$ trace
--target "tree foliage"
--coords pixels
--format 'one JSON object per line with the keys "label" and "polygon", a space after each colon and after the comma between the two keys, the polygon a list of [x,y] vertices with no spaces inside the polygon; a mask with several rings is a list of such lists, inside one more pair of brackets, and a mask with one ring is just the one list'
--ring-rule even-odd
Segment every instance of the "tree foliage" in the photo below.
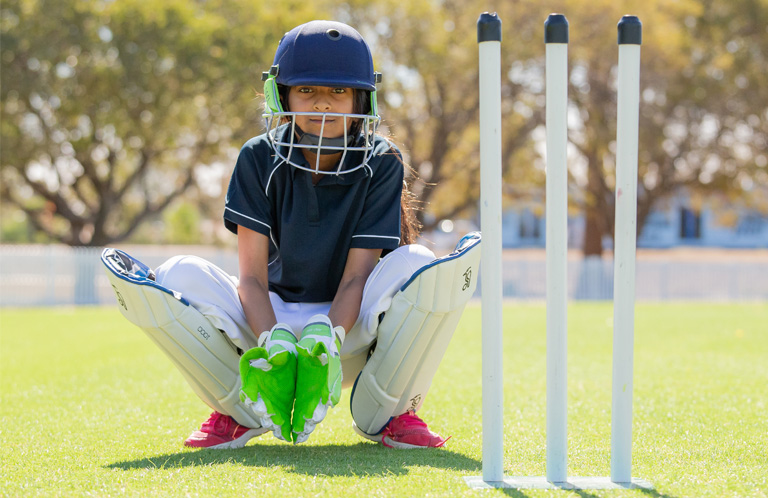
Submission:
{"label": "tree foliage", "polygon": [[[2,7],[2,154],[1,169],[3,203],[23,209],[31,226],[65,243],[98,245],[125,239],[183,194],[191,199],[204,181],[195,173],[223,162],[230,170],[234,152],[246,139],[261,132],[260,72],[269,66],[280,36],[291,27],[314,18],[333,18],[355,25],[371,44],[377,69],[385,73],[379,96],[386,129],[400,145],[419,179],[412,184],[423,203],[422,221],[431,229],[441,218],[470,217],[476,212],[479,192],[479,151],[476,19],[488,6],[477,0],[302,2],[254,2],[247,0],[169,1],[154,5],[140,0],[99,1],[7,0]],[[615,163],[617,47],[616,22],[627,12],[638,15],[643,23],[640,132],[638,229],[652,208],[682,188],[706,194],[716,192],[764,204],[768,178],[768,87],[764,84],[768,53],[768,0],[697,0],[628,2],[563,0],[547,4],[531,0],[499,3],[503,29],[502,57],[503,179],[506,206],[533,200],[543,205],[544,165],[544,21],[550,12],[564,12],[570,21],[569,69],[571,207],[586,214],[585,254],[601,254],[603,239],[612,235]]]}
{"label": "tree foliage", "polygon": [[[600,0],[589,3],[570,1],[549,5],[523,0],[498,5],[503,25],[502,61],[503,169],[506,205],[534,199],[543,204],[544,70],[543,22],[549,12],[565,12],[570,22],[569,85],[570,168],[574,207],[587,217],[585,254],[601,254],[603,237],[612,236],[615,172],[617,48],[617,21],[629,10],[644,22],[641,80],[639,229],[653,207],[683,187],[705,193],[719,191],[743,198],[756,183],[766,187],[766,116],[768,101],[761,79],[766,67],[766,0],[687,0],[673,3],[651,0],[641,4]],[[378,63],[385,73],[383,89],[388,127],[408,152],[410,162],[425,184],[417,185],[433,225],[439,220],[475,211],[479,194],[477,60],[475,22],[485,4],[470,0],[449,0],[412,3],[382,0],[375,2],[353,2],[342,13],[375,40]]]}
{"label": "tree foliage", "polygon": [[133,0],[109,1],[45,0],[33,1],[9,0],[2,5],[2,200],[25,211],[29,223],[53,239],[72,245],[102,245],[128,238],[144,222],[158,215],[175,199],[196,186],[195,169],[232,156],[232,149],[263,129],[257,98],[261,72],[270,65],[277,41],[293,24],[320,14],[306,2],[285,2],[281,6],[237,0],[200,1],[172,0],[156,3]]}
{"label": "tree foliage", "polygon": [[[401,143],[418,178],[413,187],[426,209],[425,228],[433,228],[440,219],[471,215],[476,209],[479,192],[479,107],[476,20],[484,8],[482,2],[447,0],[423,2],[368,1],[350,2],[345,17],[365,31],[364,35],[373,40],[379,68],[384,72],[383,87],[385,123],[396,142]],[[536,171],[531,168],[535,156],[531,132],[543,122],[543,110],[538,93],[542,84],[529,77],[532,44],[506,43],[504,47],[504,75],[514,64],[517,70],[514,78],[504,78],[502,82],[504,143],[503,148],[504,178],[516,195],[525,197],[535,183]],[[502,20],[505,40],[512,39],[520,34],[519,27],[524,25],[523,36],[533,36],[535,29],[523,18],[516,19],[510,14],[507,20],[503,11],[499,13]]]}
{"label": "tree foliage", "polygon": [[[766,119],[768,115],[768,99],[764,85],[758,83],[765,71],[768,52],[765,27],[768,16],[768,4],[764,0],[655,2],[650,0],[635,9],[643,24],[639,159],[638,230],[642,226],[652,208],[682,188],[705,195],[717,193],[758,201],[768,185]],[[573,9],[571,48],[572,79],[568,98],[580,117],[569,138],[578,151],[576,159],[587,170],[583,177],[583,211],[586,217],[585,254],[601,254],[603,237],[613,234],[615,168],[616,76],[617,49],[607,34],[624,11],[624,6],[604,1]]]}

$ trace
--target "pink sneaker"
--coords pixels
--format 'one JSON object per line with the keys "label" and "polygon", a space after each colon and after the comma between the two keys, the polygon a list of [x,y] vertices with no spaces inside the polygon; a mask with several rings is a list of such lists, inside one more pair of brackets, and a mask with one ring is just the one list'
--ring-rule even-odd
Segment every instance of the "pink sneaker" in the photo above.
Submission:
{"label": "pink sneaker", "polygon": [[442,447],[450,437],[444,439],[437,434],[429,430],[426,423],[416,415],[413,410],[408,410],[406,413],[393,418],[383,430],[378,435],[371,435],[363,433],[356,425],[353,426],[356,432],[360,435],[368,439],[382,443],[386,447],[401,449],[414,449],[419,448]]}
{"label": "pink sneaker", "polygon": [[262,428],[257,428],[253,429],[240,425],[230,416],[222,414],[218,412],[213,412],[207,421],[203,423],[200,430],[196,430],[185,440],[184,445],[189,447],[215,449],[231,449],[242,448],[252,438],[267,432],[267,430]]}

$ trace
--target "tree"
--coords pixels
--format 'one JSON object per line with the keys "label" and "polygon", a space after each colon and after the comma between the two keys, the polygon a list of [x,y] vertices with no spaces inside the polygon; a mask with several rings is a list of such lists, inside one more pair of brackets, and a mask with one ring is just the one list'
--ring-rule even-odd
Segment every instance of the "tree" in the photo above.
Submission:
{"label": "tree", "polygon": [[[421,217],[426,229],[434,228],[441,219],[472,215],[476,212],[479,193],[479,109],[476,22],[483,9],[481,2],[447,0],[422,2],[368,1],[350,2],[340,16],[359,28],[372,43],[378,69],[383,71],[382,102],[385,127],[402,146],[409,163],[419,178],[412,187],[426,208]],[[543,121],[543,109],[538,101],[535,88],[542,86],[528,77],[530,72],[531,44],[506,43],[503,53],[504,62],[502,87],[503,99],[503,160],[505,181],[516,188],[509,190],[516,196],[524,196],[531,186],[542,181],[541,171],[530,168],[535,157],[531,132]],[[514,15],[500,12],[505,37],[534,36],[535,28],[529,24],[533,3]]]}
{"label": "tree", "polygon": [[[756,183],[768,185],[766,170],[766,135],[765,118],[768,108],[765,86],[760,82],[766,66],[766,44],[764,29],[768,16],[765,1],[745,0],[736,1],[708,0],[667,3],[646,2],[635,11],[643,23],[639,161],[638,232],[653,207],[661,200],[684,188],[706,195],[717,192],[737,197],[749,196],[747,188]],[[613,1],[573,5],[571,49],[572,76],[569,97],[581,120],[569,136],[586,168],[583,211],[586,218],[585,255],[599,255],[603,252],[602,239],[613,234],[615,168],[616,66],[615,23],[624,12]]]}
{"label": "tree", "polygon": [[[287,29],[314,18],[335,18],[357,27],[371,44],[377,68],[385,73],[380,94],[385,131],[390,131],[421,180],[413,184],[425,207],[421,217],[430,229],[442,218],[474,216],[479,196],[479,151],[476,19],[487,6],[478,0],[426,0],[422,2],[383,0],[260,3],[247,0],[171,1],[156,5],[139,0],[97,1],[9,0],[3,3],[0,30],[2,53],[0,194],[5,205],[25,210],[28,222],[39,232],[66,243],[98,245],[123,240],[180,196],[196,191],[196,170],[220,161],[229,164],[240,143],[263,130],[260,117],[260,72],[269,66],[278,40]],[[682,187],[705,193],[722,192],[764,203],[768,180],[768,87],[763,82],[768,49],[766,0],[651,0],[630,6],[644,23],[641,78],[639,230],[653,206]],[[544,64],[543,23],[549,11],[565,12],[571,24],[570,65],[570,168],[574,197],[570,204],[583,210],[587,220],[585,254],[602,254],[602,238],[612,235],[615,155],[616,25],[628,4],[599,0],[587,3],[565,0],[546,6],[532,0],[518,0],[499,4],[504,36],[502,47],[503,176],[506,205],[543,196]]]}
{"label": "tree", "polygon": [[189,203],[182,203],[173,210],[167,210],[165,214],[167,230],[166,233],[168,242],[176,244],[192,244],[198,242],[200,238],[200,214],[196,206]]}
{"label": "tree", "polygon": [[[766,166],[766,87],[763,83],[767,52],[764,28],[768,11],[765,0],[688,0],[672,4],[653,0],[630,6],[644,24],[642,47],[638,230],[655,204],[684,187],[702,192],[724,192],[743,197],[750,185],[768,186]],[[479,193],[477,71],[475,22],[484,5],[472,0],[409,2],[381,1],[351,2],[340,14],[362,28],[375,45],[376,62],[385,74],[382,89],[386,126],[404,146],[411,163],[426,185],[415,185],[434,224],[443,218],[474,213]],[[539,2],[521,0],[498,5],[503,25],[502,62],[503,162],[506,203],[537,196],[543,191],[544,173],[541,142],[544,135],[544,60],[543,23],[549,11],[565,12],[570,22],[570,141],[575,153],[569,156],[572,190],[578,194],[572,201],[586,217],[585,255],[603,254],[602,240],[613,233],[616,120],[617,21],[627,12],[626,4],[602,0],[587,3],[567,0],[544,9]]]}
{"label": "tree", "polygon": [[97,246],[126,239],[144,222],[152,218],[196,184],[195,168],[230,158],[244,140],[263,131],[258,100],[261,72],[269,66],[279,38],[291,26],[320,15],[316,4],[294,1],[278,5],[241,0],[144,2],[140,0],[105,1],[9,0],[2,5],[2,133],[0,174],[2,203],[22,209],[33,228],[65,244]]}

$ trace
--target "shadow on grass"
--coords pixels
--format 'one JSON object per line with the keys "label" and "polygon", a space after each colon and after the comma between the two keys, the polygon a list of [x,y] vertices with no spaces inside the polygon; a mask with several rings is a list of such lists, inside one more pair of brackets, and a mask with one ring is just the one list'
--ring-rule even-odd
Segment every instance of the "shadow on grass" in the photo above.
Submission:
{"label": "shadow on grass", "polygon": [[[529,498],[532,495],[526,494],[525,490],[513,488],[498,488],[504,494],[516,498]],[[564,489],[562,492],[568,492],[577,495],[581,498],[599,498],[599,496],[591,493],[589,491],[581,490]],[[660,498],[664,495],[659,495]]]}
{"label": "shadow on grass", "polygon": [[278,466],[289,472],[310,475],[341,476],[386,476],[407,474],[411,466],[424,466],[449,470],[477,472],[481,470],[481,462],[458,453],[445,449],[402,451],[364,442],[351,445],[297,446],[289,445],[251,445],[236,450],[189,450],[108,464],[107,468],[126,470],[145,469],[166,469],[223,464],[239,464],[244,466],[269,468]]}
{"label": "shadow on grass", "polygon": [[647,497],[650,498],[675,498],[673,496],[661,493],[653,489],[649,490],[646,489],[642,489],[641,492],[649,496]]}
{"label": "shadow on grass", "polygon": [[[532,495],[526,494],[524,490],[518,489],[505,488],[503,489],[498,489],[505,495],[517,498],[528,498]],[[650,498],[676,498],[672,496],[655,491],[657,490],[637,489],[637,491],[646,495]],[[599,498],[599,496],[585,490],[565,490],[582,498]]]}
{"label": "shadow on grass", "polygon": [[[528,498],[531,496],[527,494],[523,491],[524,490],[507,488],[502,490],[505,495],[514,497],[515,498]],[[583,498],[599,498],[598,496],[590,493],[583,490],[567,490]]]}
{"label": "shadow on grass", "polygon": [[579,496],[581,498],[598,498],[597,495],[592,494],[588,491],[582,490],[574,490],[573,492]]}
{"label": "shadow on grass", "polygon": [[501,490],[505,495],[514,497],[515,498],[529,498],[529,495],[525,494],[522,490],[510,488],[503,488],[505,489],[501,489]]}
{"label": "shadow on grass", "polygon": [[[509,488],[496,488],[502,493],[507,496],[510,496],[516,498],[530,498],[531,495],[526,494],[527,489]],[[599,498],[599,495],[594,494],[588,490],[578,489],[572,489],[562,488],[560,492],[567,493],[572,493],[582,498]],[[673,496],[661,493],[655,490],[643,489],[638,488],[634,491],[648,495],[648,498],[675,498]],[[642,496],[638,494],[637,496]]]}

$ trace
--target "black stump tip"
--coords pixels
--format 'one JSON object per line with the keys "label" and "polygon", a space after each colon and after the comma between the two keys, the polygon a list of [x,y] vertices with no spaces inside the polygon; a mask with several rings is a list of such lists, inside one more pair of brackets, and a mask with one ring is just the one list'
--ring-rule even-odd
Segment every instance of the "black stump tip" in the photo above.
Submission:
{"label": "black stump tip", "polygon": [[496,12],[493,13],[485,12],[479,16],[477,23],[477,37],[478,43],[489,41],[496,41],[501,42],[502,38],[501,25],[502,23]]}
{"label": "black stump tip", "polygon": [[629,44],[642,45],[642,24],[637,16],[626,15],[621,18],[618,24],[618,45]]}
{"label": "black stump tip", "polygon": [[544,24],[545,28],[545,43],[563,43],[567,44],[569,41],[569,25],[566,17],[562,14],[550,14]]}

